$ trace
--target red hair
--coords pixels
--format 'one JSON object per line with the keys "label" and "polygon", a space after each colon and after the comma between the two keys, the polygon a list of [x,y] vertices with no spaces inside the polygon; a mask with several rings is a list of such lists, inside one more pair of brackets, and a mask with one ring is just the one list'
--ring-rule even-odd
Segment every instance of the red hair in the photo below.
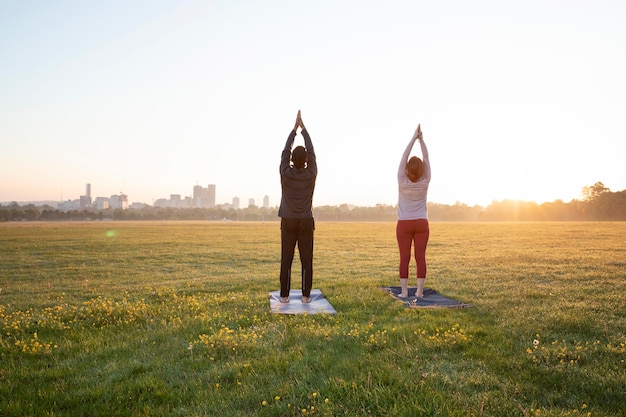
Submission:
{"label": "red hair", "polygon": [[406,167],[406,173],[409,180],[413,182],[417,182],[421,178],[423,174],[423,164],[422,160],[415,156],[413,156],[408,160]]}

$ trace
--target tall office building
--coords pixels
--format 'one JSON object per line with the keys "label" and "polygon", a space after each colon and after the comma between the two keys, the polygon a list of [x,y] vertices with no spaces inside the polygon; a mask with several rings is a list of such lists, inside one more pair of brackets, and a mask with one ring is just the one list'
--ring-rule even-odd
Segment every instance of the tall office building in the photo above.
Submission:
{"label": "tall office building", "polygon": [[239,210],[240,206],[240,201],[239,197],[234,197],[232,200],[232,204],[234,209],[237,210]]}
{"label": "tall office building", "polygon": [[207,188],[202,188],[204,187],[198,185],[194,186],[193,191],[193,203],[195,207],[200,208],[211,208],[215,207],[216,203],[216,188],[215,184],[209,184]]}
{"label": "tall office building", "polygon": [[80,209],[90,208],[92,206],[91,191],[91,184],[87,183],[86,186],[86,194],[81,196],[80,197]]}
{"label": "tall office building", "polygon": [[265,208],[269,208],[269,196],[265,195],[267,196],[264,196],[263,201],[263,207]]}

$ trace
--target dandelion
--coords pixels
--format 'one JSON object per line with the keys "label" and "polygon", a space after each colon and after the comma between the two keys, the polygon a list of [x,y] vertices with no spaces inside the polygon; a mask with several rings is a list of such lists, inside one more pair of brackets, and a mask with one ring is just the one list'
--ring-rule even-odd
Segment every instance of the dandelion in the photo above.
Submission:
{"label": "dandelion", "polygon": [[263,400],[262,402],[262,406],[267,406],[267,401]]}
{"label": "dandelion", "polygon": [[276,401],[280,401],[281,396],[280,398],[280,396],[275,396],[274,399]]}
{"label": "dandelion", "polygon": [[330,400],[328,399],[330,398],[325,398],[324,402],[327,404],[328,404]]}

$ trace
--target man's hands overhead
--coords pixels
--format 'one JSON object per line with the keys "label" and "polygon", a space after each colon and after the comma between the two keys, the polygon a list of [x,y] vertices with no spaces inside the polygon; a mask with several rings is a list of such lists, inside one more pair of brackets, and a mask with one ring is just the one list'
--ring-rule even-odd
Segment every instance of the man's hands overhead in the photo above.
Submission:
{"label": "man's hands overhead", "polygon": [[305,129],[301,116],[301,112],[299,109],[297,116],[294,128],[293,130],[296,131],[299,126],[301,129]]}

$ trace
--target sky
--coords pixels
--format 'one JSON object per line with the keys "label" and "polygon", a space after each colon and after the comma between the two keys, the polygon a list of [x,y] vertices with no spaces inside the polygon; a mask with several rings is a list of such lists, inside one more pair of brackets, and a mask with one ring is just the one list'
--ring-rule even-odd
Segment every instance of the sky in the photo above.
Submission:
{"label": "sky", "polygon": [[269,197],[271,206],[280,204],[279,158],[299,109],[316,151],[319,170],[313,205],[349,205],[397,204],[396,175],[400,157],[420,122],[433,167],[428,199],[433,203],[483,205],[506,199],[542,202],[580,200],[582,188],[600,181],[613,192],[626,189],[624,162],[626,146],[626,3],[622,0],[437,1],[409,0],[264,0],[129,0],[88,1],[0,0],[0,202],[76,199],[85,194],[85,184],[90,183],[93,197],[125,193],[131,202],[149,203],[176,194],[191,196],[195,185],[215,184],[217,204]]}

